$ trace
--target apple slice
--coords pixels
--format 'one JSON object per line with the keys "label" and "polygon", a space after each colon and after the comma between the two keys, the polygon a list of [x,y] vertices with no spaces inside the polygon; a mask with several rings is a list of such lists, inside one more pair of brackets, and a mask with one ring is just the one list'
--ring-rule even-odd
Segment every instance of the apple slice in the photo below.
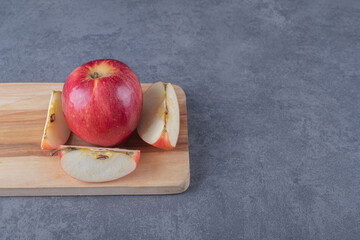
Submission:
{"label": "apple slice", "polygon": [[140,137],[149,144],[162,149],[171,149],[175,147],[178,139],[180,124],[179,106],[175,90],[170,83],[156,82],[143,94],[143,108],[141,118],[137,130]]}
{"label": "apple slice", "polygon": [[72,177],[85,182],[102,182],[114,180],[122,177],[130,173],[135,170],[140,158],[140,150],[130,150],[114,148],[105,148],[62,145],[51,154],[53,155],[58,151],[63,170]]}
{"label": "apple slice", "polygon": [[65,144],[70,135],[71,132],[64,118],[62,110],[62,101],[61,97],[62,93],[61,91],[53,91],[50,100],[44,131],[41,143],[41,149],[56,149],[60,145]]}

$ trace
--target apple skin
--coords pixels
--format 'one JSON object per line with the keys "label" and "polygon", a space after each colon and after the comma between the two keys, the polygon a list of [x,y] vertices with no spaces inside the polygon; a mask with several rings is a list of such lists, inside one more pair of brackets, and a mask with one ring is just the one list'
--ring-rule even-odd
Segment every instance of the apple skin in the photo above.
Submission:
{"label": "apple skin", "polygon": [[55,148],[53,147],[49,144],[47,143],[49,142],[43,141],[41,144],[41,148],[43,149],[47,149],[50,150]]}
{"label": "apple skin", "polygon": [[176,146],[172,146],[170,143],[169,136],[167,132],[163,131],[161,134],[160,138],[154,143],[152,145],[155,147],[166,150],[172,149]]}
{"label": "apple skin", "polygon": [[83,64],[74,70],[67,78],[63,88],[62,97],[62,102],[64,117],[71,131],[84,141],[97,145],[107,147],[116,145],[122,142],[128,138],[136,128],[141,116],[142,106],[142,93],[141,86],[138,79],[132,70],[125,64],[119,61],[110,59],[100,59]]}

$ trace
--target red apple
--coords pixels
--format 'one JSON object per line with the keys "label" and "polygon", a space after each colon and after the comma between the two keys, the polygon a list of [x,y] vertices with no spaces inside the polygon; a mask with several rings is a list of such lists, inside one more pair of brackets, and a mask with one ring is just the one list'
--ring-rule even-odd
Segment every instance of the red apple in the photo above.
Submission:
{"label": "red apple", "polygon": [[141,86],[138,79],[132,70],[125,64],[116,60],[104,59],[89,62],[75,69],[68,77],[63,87],[62,100],[62,104],[64,116],[67,123],[72,132],[85,141],[96,145],[105,146],[113,146],[118,144],[127,139],[136,128],[141,116],[142,106],[142,93]]}

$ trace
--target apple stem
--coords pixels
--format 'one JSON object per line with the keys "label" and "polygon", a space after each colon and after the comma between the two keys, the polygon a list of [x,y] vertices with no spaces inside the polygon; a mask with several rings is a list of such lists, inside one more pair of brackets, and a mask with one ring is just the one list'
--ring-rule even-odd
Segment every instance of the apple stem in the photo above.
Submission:
{"label": "apple stem", "polygon": [[93,78],[95,78],[95,79],[99,77],[98,73],[96,72],[93,73]]}

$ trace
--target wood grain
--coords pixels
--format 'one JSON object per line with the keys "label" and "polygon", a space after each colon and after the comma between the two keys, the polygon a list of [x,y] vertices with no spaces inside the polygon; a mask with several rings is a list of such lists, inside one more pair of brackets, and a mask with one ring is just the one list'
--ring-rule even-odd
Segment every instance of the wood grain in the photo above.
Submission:
{"label": "wood grain", "polygon": [[[46,117],[48,104],[52,90],[62,90],[63,83],[6,83],[0,85],[0,196],[39,196],[62,195],[134,195],[157,194],[171,194],[184,192],[188,188],[190,180],[186,104],[186,97],[184,91],[178,86],[174,86],[177,94],[180,107],[180,133],[176,149],[168,151],[157,149],[143,142],[136,133],[118,147],[141,150],[141,158],[136,170],[128,176],[114,181],[103,183],[85,183],[72,178],[62,170],[58,156],[49,156],[50,151],[40,149],[40,144]],[[80,145],[90,145],[72,134],[67,144]],[[143,91],[148,88],[151,84],[142,84]]]}

